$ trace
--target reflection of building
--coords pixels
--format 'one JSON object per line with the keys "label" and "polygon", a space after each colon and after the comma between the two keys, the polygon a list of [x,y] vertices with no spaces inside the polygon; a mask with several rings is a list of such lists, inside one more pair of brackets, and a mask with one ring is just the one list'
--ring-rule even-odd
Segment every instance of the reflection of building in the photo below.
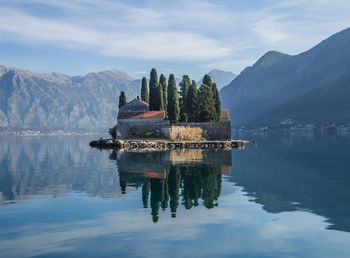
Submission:
{"label": "reflection of building", "polygon": [[125,192],[127,186],[137,187],[142,186],[142,197],[144,209],[150,207],[153,221],[157,222],[159,218],[159,211],[161,207],[164,211],[169,208],[172,217],[176,217],[177,210],[180,203],[187,209],[197,206],[202,202],[205,207],[212,208],[216,206],[221,192],[221,177],[223,170],[227,173],[231,165],[231,151],[193,150],[173,150],[169,151],[149,152],[114,152],[110,157],[117,160],[117,164],[122,192]]}

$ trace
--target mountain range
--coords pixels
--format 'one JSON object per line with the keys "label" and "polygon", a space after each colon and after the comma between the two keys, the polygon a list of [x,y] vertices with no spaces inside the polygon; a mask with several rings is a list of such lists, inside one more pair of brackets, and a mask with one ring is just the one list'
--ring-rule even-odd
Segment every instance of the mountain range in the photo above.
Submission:
{"label": "mountain range", "polygon": [[[39,130],[70,130],[75,129],[91,131],[106,131],[116,123],[118,99],[121,91],[126,91],[127,100],[131,100],[140,94],[140,90],[141,80],[133,78],[124,72],[117,70],[113,70],[88,74],[84,76],[70,76],[54,72],[41,74],[35,73],[17,68],[10,68],[0,65],[0,130],[34,129]],[[222,72],[218,70],[214,70],[208,73],[213,75],[213,81],[217,81],[218,85],[227,80],[229,72]]]}
{"label": "mountain range", "polygon": [[350,91],[350,27],[331,36],[306,52],[293,56],[274,51],[269,51],[264,55],[252,66],[246,68],[228,85],[220,91],[222,107],[230,109],[231,119],[234,127],[246,126],[251,128],[261,126],[280,127],[285,125],[290,126],[297,124],[312,124],[317,127],[328,124],[350,125],[350,102],[348,98]]}
{"label": "mountain range", "polygon": [[140,80],[135,80],[124,72],[116,70],[94,73],[90,73],[84,76],[72,76],[56,73],[51,73],[39,74],[16,68],[8,68],[0,65],[0,127],[14,129],[18,128],[57,129],[74,129],[97,130],[105,130],[114,124],[117,116],[117,101],[121,91],[125,91],[128,99],[132,99],[139,93],[140,87]]}

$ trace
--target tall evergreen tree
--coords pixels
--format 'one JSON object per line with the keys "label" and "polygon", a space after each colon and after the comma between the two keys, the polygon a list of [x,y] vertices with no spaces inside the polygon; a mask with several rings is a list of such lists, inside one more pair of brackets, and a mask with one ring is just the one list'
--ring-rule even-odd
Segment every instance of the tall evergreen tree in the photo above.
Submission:
{"label": "tall evergreen tree", "polygon": [[216,117],[216,112],[214,102],[213,94],[210,86],[207,85],[203,83],[199,89],[198,97],[197,118],[198,122],[210,122],[215,121]]}
{"label": "tall evergreen tree", "polygon": [[166,77],[162,74],[161,74],[159,79],[159,83],[162,85],[163,97],[163,109],[165,112],[166,115],[167,113],[167,86]]}
{"label": "tall evergreen tree", "polygon": [[155,68],[153,68],[150,73],[149,90],[149,107],[151,111],[153,110],[157,110],[157,105],[158,107],[156,95],[157,93],[157,89],[158,79],[157,72]]}
{"label": "tall evergreen tree", "polygon": [[167,116],[171,123],[177,123],[179,119],[180,110],[179,103],[179,98],[176,86],[176,82],[175,78],[173,74],[170,74],[168,82],[168,97]]}
{"label": "tall evergreen tree", "polygon": [[218,89],[217,88],[216,83],[213,83],[212,88],[213,96],[214,100],[214,104],[216,113],[216,117],[215,121],[219,121],[221,113],[221,103]]}
{"label": "tall evergreen tree", "polygon": [[184,75],[183,78],[183,79],[180,83],[180,121],[183,122],[187,122],[188,118],[187,101],[188,89],[191,84],[191,81],[188,75]]}
{"label": "tall evergreen tree", "polygon": [[198,92],[196,83],[193,79],[192,83],[188,89],[187,100],[187,104],[188,120],[189,122],[193,122],[196,121],[197,106],[197,102]]}
{"label": "tall evergreen tree", "polygon": [[122,91],[119,97],[119,102],[118,107],[120,110],[120,107],[127,103],[126,96],[124,91]]}
{"label": "tall evergreen tree", "polygon": [[159,83],[158,82],[155,90],[155,93],[154,110],[163,110],[164,107],[163,102],[163,96],[162,85]]}
{"label": "tall evergreen tree", "polygon": [[202,83],[207,85],[211,87],[212,87],[212,81],[210,75],[206,74],[205,75],[203,79],[203,82]]}
{"label": "tall evergreen tree", "polygon": [[146,102],[149,103],[149,93],[148,88],[147,81],[146,77],[143,77],[142,79],[141,94],[141,100]]}

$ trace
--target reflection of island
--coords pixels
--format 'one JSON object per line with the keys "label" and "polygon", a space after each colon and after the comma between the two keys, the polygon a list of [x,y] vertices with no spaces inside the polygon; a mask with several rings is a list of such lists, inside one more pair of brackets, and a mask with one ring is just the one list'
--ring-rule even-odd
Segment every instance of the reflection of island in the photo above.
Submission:
{"label": "reflection of island", "polygon": [[231,162],[231,151],[219,151],[211,150],[207,151],[199,150],[173,150],[164,152],[113,152],[109,158],[117,160],[117,164],[122,192],[124,192],[127,186],[142,186],[142,193],[143,207],[146,208],[150,207],[153,221],[157,222],[159,218],[159,211],[161,207],[163,210],[170,209],[172,217],[176,217],[176,213],[180,202],[186,209],[190,209],[194,206],[198,206],[202,199],[203,205],[207,208],[212,208],[216,206],[221,191],[222,173],[229,173]]}
{"label": "reflection of island", "polygon": [[[168,205],[175,214],[181,196],[185,194],[186,207],[200,203],[199,199],[203,199],[207,207],[213,206],[217,198],[207,191],[219,191],[219,183],[217,188],[211,190],[209,182],[221,182],[221,178],[213,178],[221,175],[218,171],[220,163],[222,172],[228,173],[231,162],[231,151],[222,150],[218,151],[212,151],[190,150],[185,152],[181,150],[176,150],[160,152],[115,152],[101,151],[87,147],[88,137],[8,137],[1,138],[0,151],[0,205],[5,205],[31,199],[36,195],[49,195],[55,198],[64,194],[78,191],[85,192],[91,196],[97,196],[105,198],[117,198],[142,186],[145,206],[152,207],[155,221],[160,206],[165,209]],[[114,162],[109,159],[117,160],[118,170]],[[192,179],[195,183],[190,183]]]}

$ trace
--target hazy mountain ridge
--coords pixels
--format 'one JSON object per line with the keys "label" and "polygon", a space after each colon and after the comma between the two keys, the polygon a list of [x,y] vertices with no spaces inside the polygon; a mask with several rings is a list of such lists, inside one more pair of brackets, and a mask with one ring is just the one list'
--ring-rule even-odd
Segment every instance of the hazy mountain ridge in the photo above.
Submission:
{"label": "hazy mountain ridge", "polygon": [[76,76],[72,77],[67,75],[56,73],[51,73],[39,74],[16,68],[8,68],[0,66],[0,127],[4,128],[45,128],[68,129],[101,130],[111,127],[115,123],[117,115],[117,111],[116,107],[120,91],[125,91],[129,100],[133,98],[138,94],[140,86],[140,81],[134,79],[122,71],[114,70],[96,73],[90,73],[84,76]]}
{"label": "hazy mountain ridge", "polygon": [[[317,124],[324,123],[317,118],[322,116],[325,124],[331,121],[335,114],[331,114],[326,119],[323,115],[326,109],[336,110],[333,105],[339,105],[335,98],[332,103],[328,102],[329,106],[322,107],[309,113],[312,103],[305,105],[303,110],[299,110],[291,108],[291,103],[297,103],[299,97],[307,98],[309,92],[314,97],[309,97],[315,102],[314,104],[320,103],[322,97],[327,98],[327,96],[320,95],[317,91],[326,85],[337,85],[338,80],[342,81],[341,87],[338,87],[339,97],[347,92],[346,79],[350,74],[350,67],[348,63],[350,59],[350,28],[335,34],[309,50],[298,55],[291,56],[274,51],[268,52],[262,57],[252,66],[245,69],[227,86],[220,91],[221,95],[223,107],[231,109],[231,118],[234,126],[239,126],[243,125],[247,126],[278,124],[291,116],[298,117],[292,112],[303,112],[303,122],[314,123],[317,119]],[[350,117],[345,115],[341,120],[350,122]],[[337,110],[343,113],[350,113],[350,110]],[[274,112],[280,112],[279,116],[273,116]],[[288,107],[288,112],[282,111]],[[299,100],[304,103],[307,100]]]}
{"label": "hazy mountain ridge", "polygon": [[[229,84],[229,83],[238,75],[234,73],[229,71],[224,71],[216,69],[214,69],[207,73],[209,74],[212,79],[212,81],[216,83],[219,90],[223,87]],[[204,76],[203,76],[200,81],[199,81],[197,86],[199,87],[203,80]]]}

